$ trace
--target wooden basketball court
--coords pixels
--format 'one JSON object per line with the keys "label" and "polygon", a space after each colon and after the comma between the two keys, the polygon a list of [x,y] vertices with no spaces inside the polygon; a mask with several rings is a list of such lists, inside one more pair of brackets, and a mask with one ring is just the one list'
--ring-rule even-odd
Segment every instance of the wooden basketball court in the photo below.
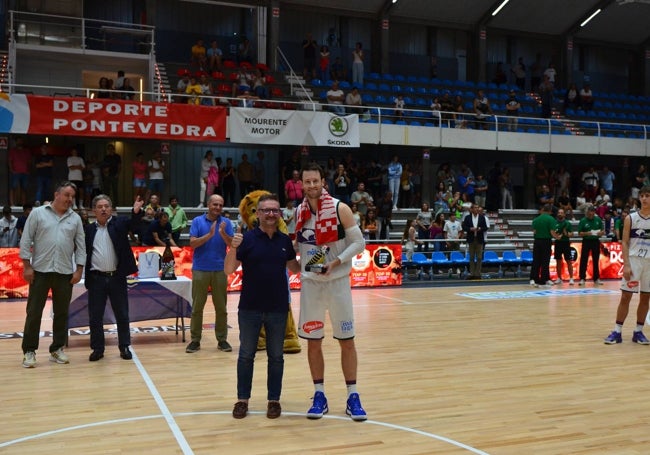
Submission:
{"label": "wooden basketball court", "polygon": [[[70,365],[48,363],[47,347],[52,339],[42,337],[35,370],[22,368],[21,339],[9,334],[22,331],[25,302],[0,302],[0,368],[3,374],[0,396],[3,418],[0,434],[0,454],[62,453],[114,454],[274,454],[297,453],[338,454],[550,454],[646,454],[650,450],[648,362],[650,347],[631,343],[636,298],[624,331],[624,343],[610,347],[601,341],[612,330],[618,297],[618,282],[610,281],[596,288],[591,282],[584,288],[566,284],[545,290],[522,284],[493,285],[487,282],[451,287],[354,289],[353,294],[356,314],[360,396],[370,418],[365,422],[352,422],[345,414],[345,387],[340,368],[338,345],[330,336],[325,340],[326,388],[331,413],[314,422],[304,417],[313,393],[306,357],[306,342],[301,353],[286,356],[281,418],[273,420],[266,419],[266,354],[258,353],[250,415],[242,420],[232,419],[231,410],[236,398],[236,358],[239,344],[236,311],[239,294],[228,295],[231,353],[218,352],[212,329],[205,327],[201,351],[188,355],[179,335],[159,329],[174,321],[151,321],[132,324],[140,330],[133,335],[133,362],[119,359],[116,334],[107,335],[106,357],[98,362],[88,362],[89,336],[70,335]],[[51,329],[47,305],[42,330]],[[299,293],[292,293],[297,317]],[[205,323],[214,318],[207,305]]]}

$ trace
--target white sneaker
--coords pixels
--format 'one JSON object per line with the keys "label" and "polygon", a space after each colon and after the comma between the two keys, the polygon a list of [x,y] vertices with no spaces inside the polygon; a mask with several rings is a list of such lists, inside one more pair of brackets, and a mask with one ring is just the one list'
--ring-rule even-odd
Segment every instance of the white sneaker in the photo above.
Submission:
{"label": "white sneaker", "polygon": [[69,362],[69,357],[64,353],[62,348],[59,348],[59,349],[55,351],[50,353],[50,361],[53,362],[61,364],[68,364]]}
{"label": "white sneaker", "polygon": [[553,286],[554,284],[554,282],[550,280],[546,281],[545,285],[548,286]]}
{"label": "white sneaker", "polygon": [[205,207],[203,203],[201,203],[196,207],[199,208],[203,208]]}
{"label": "white sneaker", "polygon": [[581,279],[578,284],[580,285],[578,286],[584,286],[585,284],[585,280],[583,279]]}
{"label": "white sneaker", "polygon": [[599,279],[594,282],[598,285],[604,285],[604,282]]}
{"label": "white sneaker", "polygon": [[574,285],[575,283],[573,278],[570,278],[569,283],[569,285]]}
{"label": "white sneaker", "polygon": [[561,278],[559,278],[553,283],[559,285],[563,284],[563,282]]}
{"label": "white sneaker", "polygon": [[540,286],[533,280],[530,280],[530,284],[532,287],[536,287],[536,288]]}
{"label": "white sneaker", "polygon": [[36,363],[35,352],[33,351],[29,351],[25,353],[24,354],[22,366],[26,368],[34,368]]}

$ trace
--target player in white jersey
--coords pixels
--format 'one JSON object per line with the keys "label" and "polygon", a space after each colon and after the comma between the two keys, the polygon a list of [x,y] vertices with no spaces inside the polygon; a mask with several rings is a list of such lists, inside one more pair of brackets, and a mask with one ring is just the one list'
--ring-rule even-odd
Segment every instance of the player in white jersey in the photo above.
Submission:
{"label": "player in white jersey", "polygon": [[299,336],[308,340],[308,361],[315,390],[312,406],[307,413],[307,418],[318,419],[329,411],[324,389],[324,372],[325,366],[322,348],[326,312],[329,312],[334,337],[338,339],[341,351],[341,363],[348,394],[346,413],[354,420],[366,420],[366,413],[361,405],[357,391],[357,356],[354,338],[354,321],[349,276],[352,259],[364,250],[365,242],[349,206],[330,196],[324,188],[325,171],[315,164],[302,169],[301,176],[305,198],[297,209],[296,240],[299,246],[301,267],[301,288]]}
{"label": "player in white jersey", "polygon": [[633,334],[632,341],[639,344],[649,345],[650,341],[645,336],[642,331],[649,308],[650,294],[650,186],[645,186],[639,190],[639,199],[641,203],[641,209],[627,216],[624,221],[622,245],[622,256],[624,264],[621,288],[622,293],[617,310],[615,330],[604,340],[605,344],[616,344],[622,342],[622,327],[629,310],[629,306],[633,293],[639,292],[640,296],[637,311],[637,324]]}

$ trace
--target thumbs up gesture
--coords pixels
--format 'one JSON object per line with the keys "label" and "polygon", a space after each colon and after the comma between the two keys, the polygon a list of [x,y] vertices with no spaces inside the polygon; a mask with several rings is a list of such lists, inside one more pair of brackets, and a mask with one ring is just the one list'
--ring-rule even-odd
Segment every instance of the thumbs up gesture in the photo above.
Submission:
{"label": "thumbs up gesture", "polygon": [[240,224],[237,229],[234,235],[232,240],[231,247],[236,248],[241,245],[242,241],[243,241],[243,237],[241,224]]}

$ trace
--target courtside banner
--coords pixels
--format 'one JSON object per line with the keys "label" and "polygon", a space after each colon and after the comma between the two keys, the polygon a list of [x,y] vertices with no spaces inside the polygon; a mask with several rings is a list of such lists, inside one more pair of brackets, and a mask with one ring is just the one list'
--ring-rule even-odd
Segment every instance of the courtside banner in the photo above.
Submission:
{"label": "courtside banner", "polygon": [[222,107],[208,107],[185,104],[173,104],[119,100],[77,98],[58,98],[42,96],[0,94],[0,133],[114,137],[129,138],[204,141],[225,141],[226,123],[226,109]]}
{"label": "courtside banner", "polygon": [[245,108],[231,108],[229,122],[229,135],[231,142],[242,143],[257,143],[283,145],[329,146],[336,147],[359,147],[359,123],[357,114],[341,116],[326,112],[300,111]]}

